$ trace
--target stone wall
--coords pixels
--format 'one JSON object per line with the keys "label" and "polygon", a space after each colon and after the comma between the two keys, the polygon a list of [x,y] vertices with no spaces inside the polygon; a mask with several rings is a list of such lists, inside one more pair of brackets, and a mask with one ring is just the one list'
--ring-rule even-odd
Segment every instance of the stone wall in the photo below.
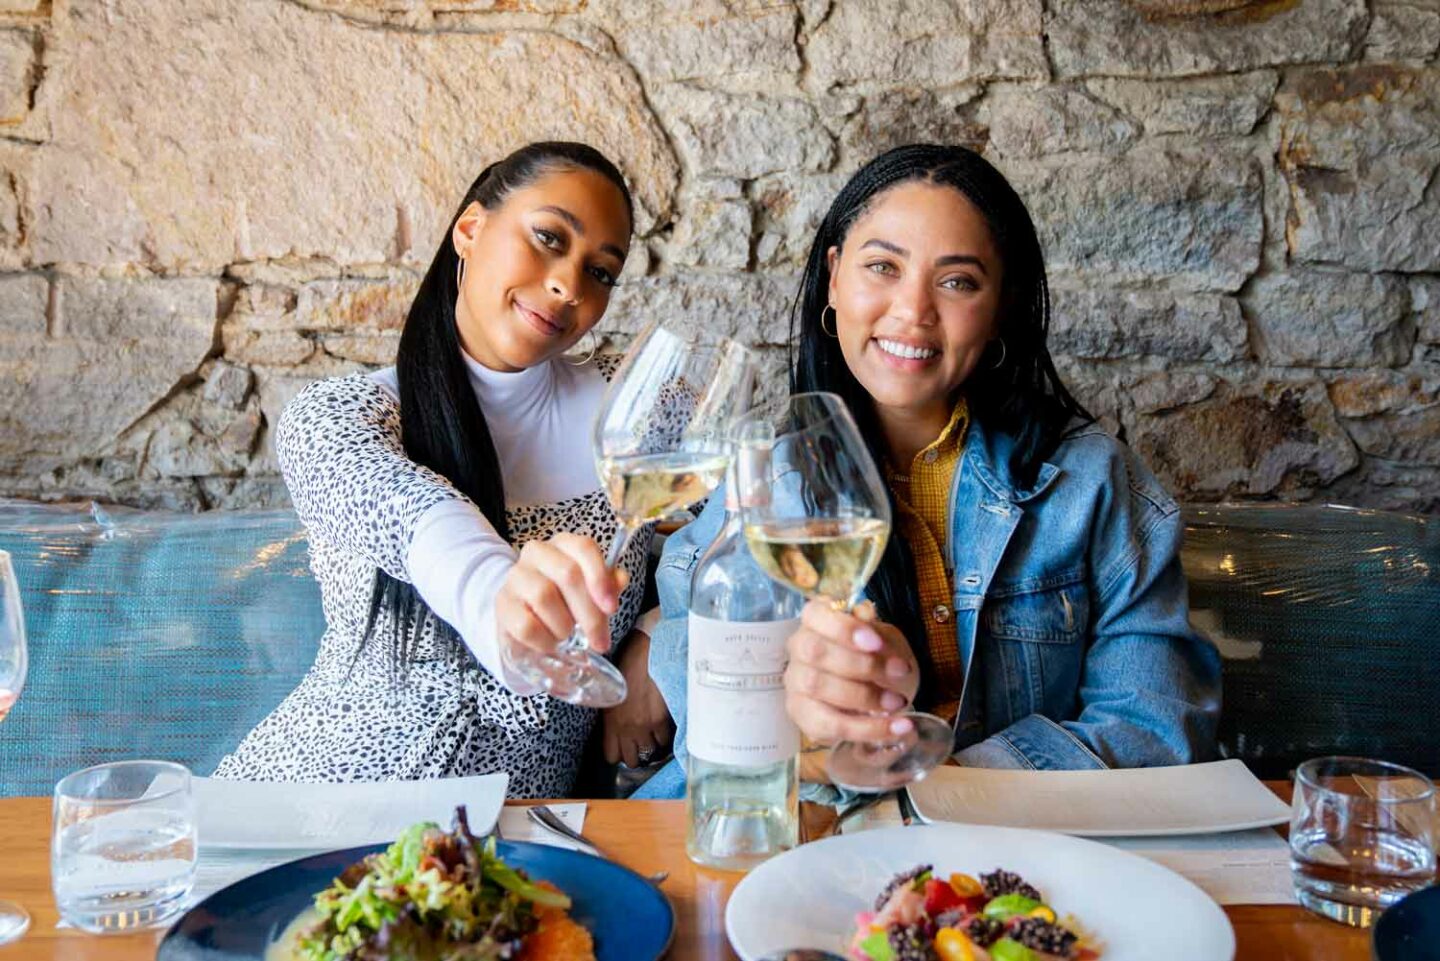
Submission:
{"label": "stone wall", "polygon": [[1322,499],[1385,507],[1440,511],[1440,0],[211,0],[0,0],[0,494],[103,497],[154,506],[235,507],[285,501],[268,435],[284,403],[309,380],[390,362],[409,297],[461,192],[483,163],[532,138],[584,138],[616,157],[637,189],[641,238],[604,327],[616,344],[656,313],[719,321],[764,349],[778,371],[795,277],[815,222],[844,178],[877,151],[908,140],[948,140],[980,148],[1016,182],[1040,224],[1054,283],[1056,357],[1076,392],[1184,498]]}

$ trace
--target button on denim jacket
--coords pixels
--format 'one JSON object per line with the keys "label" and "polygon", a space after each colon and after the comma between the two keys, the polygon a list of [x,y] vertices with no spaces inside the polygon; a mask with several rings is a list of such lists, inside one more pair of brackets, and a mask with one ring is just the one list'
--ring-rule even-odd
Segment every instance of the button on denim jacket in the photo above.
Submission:
{"label": "button on denim jacket", "polygon": [[[1220,704],[1220,660],[1215,646],[1188,623],[1187,587],[1179,561],[1182,524],[1177,505],[1131,451],[1094,424],[1067,435],[1028,489],[1018,489],[1007,468],[1014,440],[975,421],[952,483],[949,516],[956,640],[966,672],[979,671],[983,723],[958,730],[955,757],[962,765],[993,768],[1086,769],[1184,764],[1211,758]],[[723,522],[722,496],[714,496],[699,517],[667,539],[656,576],[663,617],[651,642],[649,670],[677,722],[676,762],[645,785],[644,797],[683,794],[687,611],[693,569]],[[962,704],[961,718],[975,715]]]}

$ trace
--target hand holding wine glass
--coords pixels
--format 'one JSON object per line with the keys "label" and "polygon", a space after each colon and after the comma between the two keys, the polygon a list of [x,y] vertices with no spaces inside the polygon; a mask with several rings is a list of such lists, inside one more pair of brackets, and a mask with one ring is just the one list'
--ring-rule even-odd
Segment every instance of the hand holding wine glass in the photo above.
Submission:
{"label": "hand holding wine glass", "polygon": [[[6,718],[20,694],[26,678],[27,668],[27,649],[25,629],[17,579],[8,553],[0,550],[0,723]],[[0,900],[0,945],[16,940],[28,929],[30,919],[26,911],[14,902]]]}
{"label": "hand holding wine glass", "polygon": [[[682,511],[707,497],[721,481],[729,461],[728,424],[748,406],[755,372],[753,353],[731,339],[700,333],[690,337],[655,323],[636,339],[607,391],[594,427],[594,450],[598,474],[620,525],[603,563],[612,570],[620,560],[631,537],[640,527]],[[628,689],[621,671],[588,646],[585,633],[579,629],[549,651],[525,644],[501,643],[507,668],[561,700],[597,709],[623,703]]]}
{"label": "hand holding wine glass", "polygon": [[[761,568],[771,577],[809,596],[794,670],[787,673],[787,683],[806,683],[808,695],[823,692],[858,709],[846,712],[832,707],[824,719],[841,741],[832,751],[826,768],[835,784],[862,792],[888,791],[923,777],[949,754],[953,736],[950,726],[934,715],[901,711],[909,699],[896,690],[897,675],[889,674],[903,639],[850,613],[882,558],[891,528],[890,501],[879,472],[844,401],[830,393],[799,394],[751,412],[739,424],[738,469],[747,543]],[[811,697],[813,724],[819,703]]]}
{"label": "hand holding wine glass", "polygon": [[919,687],[918,667],[906,639],[897,628],[878,620],[869,602],[860,602],[850,614],[836,609],[828,600],[816,599],[806,604],[800,627],[790,639],[787,678],[787,706],[790,714],[811,743],[832,744],[842,741],[882,742],[910,732],[910,721],[889,716],[911,704]]}

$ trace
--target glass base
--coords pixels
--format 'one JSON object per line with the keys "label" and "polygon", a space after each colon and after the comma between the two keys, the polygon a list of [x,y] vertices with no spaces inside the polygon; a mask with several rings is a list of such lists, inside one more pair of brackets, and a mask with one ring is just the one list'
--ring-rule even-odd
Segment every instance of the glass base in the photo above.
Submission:
{"label": "glass base", "polygon": [[1294,893],[1300,905],[1324,917],[1353,927],[1370,928],[1384,911],[1413,891],[1409,888],[1381,889],[1374,887],[1331,883],[1296,875]]}
{"label": "glass base", "polygon": [[691,861],[706,867],[724,871],[747,872],[770,858],[793,848],[797,843],[793,824],[787,824],[784,817],[777,819],[777,813],[773,807],[758,805],[749,810],[736,807],[711,811],[705,821],[692,829],[693,837],[687,839],[687,855]]}
{"label": "glass base", "polygon": [[628,692],[628,686],[622,674],[611,662],[587,649],[572,653],[541,654],[529,648],[514,648],[502,643],[502,656],[508,669],[533,684],[541,686],[548,695],[575,705],[598,709],[612,707],[624,702]]}
{"label": "glass base", "polygon": [[915,729],[890,743],[878,744],[842,742],[831,751],[827,764],[827,770],[832,782],[837,786],[861,793],[882,793],[891,791],[921,780],[950,754],[953,744],[953,731],[949,724],[934,715],[912,712],[898,716],[912,720]]}
{"label": "glass base", "polygon": [[14,902],[0,900],[0,945],[8,944],[21,938],[28,929],[30,924],[30,917],[24,909]]}
{"label": "glass base", "polygon": [[146,892],[147,897],[97,895],[92,897],[71,899],[57,905],[64,920],[79,929],[94,934],[124,934],[140,929],[160,927],[169,924],[185,907],[193,882],[188,880],[155,892]]}

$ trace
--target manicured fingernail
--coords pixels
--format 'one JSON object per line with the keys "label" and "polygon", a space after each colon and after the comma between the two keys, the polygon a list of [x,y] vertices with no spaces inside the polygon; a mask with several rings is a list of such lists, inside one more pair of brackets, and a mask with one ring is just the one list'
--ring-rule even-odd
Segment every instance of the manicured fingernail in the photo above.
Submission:
{"label": "manicured fingernail", "polygon": [[881,698],[881,704],[884,710],[889,711],[896,711],[906,703],[905,698],[901,695],[892,691],[886,691]]}
{"label": "manicured fingernail", "polygon": [[906,662],[899,658],[891,658],[887,660],[885,671],[887,675],[894,677],[901,677],[906,676],[909,672],[909,666]]}
{"label": "manicured fingernail", "polygon": [[860,650],[867,652],[876,652],[882,649],[883,645],[882,638],[872,629],[863,627],[856,630],[852,635],[854,645]]}
{"label": "manicured fingernail", "polygon": [[913,722],[906,718],[900,718],[891,722],[889,729],[892,734],[897,735],[903,735],[909,733],[913,728]]}

